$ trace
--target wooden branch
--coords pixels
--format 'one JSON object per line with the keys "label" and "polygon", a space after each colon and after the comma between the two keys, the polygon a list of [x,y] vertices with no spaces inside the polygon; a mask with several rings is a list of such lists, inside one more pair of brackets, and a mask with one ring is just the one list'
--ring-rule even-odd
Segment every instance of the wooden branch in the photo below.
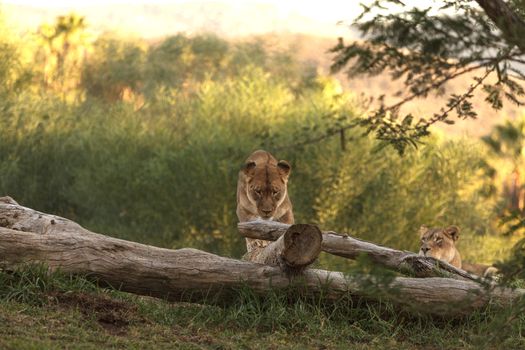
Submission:
{"label": "wooden branch", "polygon": [[[457,268],[445,262],[429,257],[420,256],[411,252],[392,249],[354,238],[344,234],[328,231],[323,233],[322,246],[323,251],[345,258],[354,259],[363,254],[369,257],[375,263],[384,266],[385,268],[419,277],[430,277],[434,276],[477,281],[479,277]],[[239,232],[244,236],[250,238],[269,240],[273,241],[279,238],[288,229],[289,225],[281,223],[269,221],[253,221],[238,224]]]}
{"label": "wooden branch", "polygon": [[18,205],[13,201],[2,199],[0,203],[0,267],[10,270],[29,263],[45,263],[51,270],[59,269],[66,273],[83,275],[127,292],[163,298],[174,301],[219,302],[231,301],[240,288],[248,287],[255,293],[264,297],[271,290],[292,289],[306,296],[322,296],[330,301],[349,294],[369,298],[379,298],[422,311],[450,315],[469,311],[485,305],[491,301],[500,304],[509,304],[524,294],[525,290],[513,290],[496,287],[489,292],[475,282],[440,278],[417,279],[413,278],[394,278],[387,288],[378,283],[376,289],[369,284],[363,285],[358,278],[347,278],[342,273],[319,270],[307,270],[299,277],[290,279],[280,268],[251,262],[222,257],[194,249],[169,250],[109,237],[88,231],[77,224],[64,218],[43,213]]}
{"label": "wooden branch", "polygon": [[501,31],[506,39],[511,43],[517,46],[521,51],[525,51],[525,21],[515,12],[511,9],[507,3],[502,0],[475,0],[493,22]]}

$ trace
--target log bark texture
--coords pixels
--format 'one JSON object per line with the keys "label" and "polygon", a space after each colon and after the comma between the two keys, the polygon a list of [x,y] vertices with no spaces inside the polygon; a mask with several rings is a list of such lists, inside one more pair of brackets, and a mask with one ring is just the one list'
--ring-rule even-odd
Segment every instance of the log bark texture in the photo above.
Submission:
{"label": "log bark texture", "polygon": [[[342,234],[331,231],[327,231],[322,233],[322,250],[337,256],[354,259],[363,254],[367,256],[375,263],[387,268],[398,272],[405,273],[418,277],[445,277],[459,279],[474,280],[480,280],[479,276],[473,275],[463,270],[457,268],[445,262],[429,257],[420,256],[412,252],[396,250],[391,248],[385,247],[351,237],[346,234]],[[288,229],[290,225],[271,221],[253,221],[240,223],[238,225],[239,232],[246,237],[273,241],[279,239]]]}
{"label": "log bark texture", "polygon": [[[485,305],[490,301],[502,304],[510,304],[523,295],[525,291],[495,288],[489,293],[477,283],[444,278],[396,278],[390,281],[389,288],[372,288],[370,284],[364,286],[359,280],[345,277],[342,273],[319,270],[307,270],[299,277],[290,279],[280,268],[251,262],[222,257],[194,249],[169,250],[109,237],[88,231],[72,221],[56,216],[42,213],[19,205],[4,196],[0,201],[0,268],[13,269],[29,263],[44,263],[54,270],[59,269],[66,273],[84,275],[127,292],[163,298],[174,301],[214,302],[231,300],[239,288],[249,287],[254,293],[264,296],[269,290],[293,288],[308,296],[322,296],[328,299],[335,299],[348,294],[391,301],[427,312],[446,314],[462,313]],[[455,308],[443,307],[457,304]]]}
{"label": "log bark texture", "polygon": [[303,224],[288,225],[287,230],[275,241],[264,247],[257,248],[247,253],[243,258],[249,261],[275,266],[279,266],[282,270],[291,275],[295,275],[303,271],[309,265],[315,261],[321,251],[322,233],[316,226]]}

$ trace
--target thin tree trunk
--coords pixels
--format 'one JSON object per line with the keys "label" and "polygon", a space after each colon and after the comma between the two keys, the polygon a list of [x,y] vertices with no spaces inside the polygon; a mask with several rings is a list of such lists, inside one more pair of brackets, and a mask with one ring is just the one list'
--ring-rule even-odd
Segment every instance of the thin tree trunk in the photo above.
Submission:
{"label": "thin tree trunk", "polygon": [[506,39],[511,43],[517,46],[521,51],[525,51],[525,22],[507,3],[502,0],[475,0],[493,22],[501,31]]}

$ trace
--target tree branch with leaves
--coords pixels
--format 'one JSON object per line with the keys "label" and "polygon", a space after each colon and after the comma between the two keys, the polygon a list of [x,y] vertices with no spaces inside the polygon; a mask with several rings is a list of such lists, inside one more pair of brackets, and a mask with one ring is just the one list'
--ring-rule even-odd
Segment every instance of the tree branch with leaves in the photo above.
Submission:
{"label": "tree branch with leaves", "polygon": [[[476,93],[485,93],[485,100],[496,110],[501,109],[505,100],[519,106],[523,105],[524,90],[522,86],[525,76],[520,67],[525,61],[523,55],[525,26],[521,12],[525,7],[516,2],[507,3],[500,0],[482,1],[447,0],[442,3],[424,8],[407,6],[399,0],[377,0],[369,6],[362,5],[363,11],[353,24],[361,34],[362,39],[348,44],[341,38],[336,46],[329,50],[334,54],[332,72],[344,71],[349,77],[389,74],[393,80],[402,80],[403,88],[394,94],[400,101],[389,105],[385,103],[385,96],[378,96],[379,106],[362,118],[359,124],[365,127],[368,133],[375,133],[376,137],[393,145],[402,154],[408,145],[417,146],[421,139],[430,133],[429,128],[439,122],[454,124],[454,118],[473,119],[478,116],[471,100]],[[453,80],[475,74],[472,84],[464,91],[449,92],[447,103],[431,115],[418,117],[408,113],[403,113],[402,107],[409,101],[425,98],[431,94],[442,95],[446,93],[446,84]],[[346,128],[354,127],[350,123]]]}

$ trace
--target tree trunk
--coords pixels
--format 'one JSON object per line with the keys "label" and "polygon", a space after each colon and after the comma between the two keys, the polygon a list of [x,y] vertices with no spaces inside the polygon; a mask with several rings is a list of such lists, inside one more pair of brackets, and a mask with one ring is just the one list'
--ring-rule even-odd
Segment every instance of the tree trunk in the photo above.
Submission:
{"label": "tree trunk", "polygon": [[342,273],[319,270],[306,270],[299,277],[291,278],[277,267],[222,257],[194,249],[169,250],[109,237],[88,231],[72,221],[56,216],[42,213],[20,206],[10,199],[5,197],[0,200],[0,268],[13,269],[29,263],[44,263],[51,269],[73,274],[83,275],[127,292],[163,298],[174,301],[215,302],[227,302],[237,295],[239,289],[248,287],[255,293],[264,297],[270,290],[291,289],[306,296],[321,296],[329,301],[349,294],[374,299],[388,300],[421,311],[448,315],[467,312],[485,305],[490,301],[500,304],[509,304],[524,294],[524,290],[513,290],[496,287],[489,292],[475,282],[441,278],[418,279],[414,278],[392,278],[386,287],[382,282],[372,280],[363,285],[362,278],[347,278]]}
{"label": "tree trunk", "polygon": [[505,2],[502,0],[475,0],[493,22],[501,31],[506,39],[511,43],[517,46],[521,51],[525,51],[525,23],[521,17]]}
{"label": "tree trunk", "polygon": [[[363,254],[369,257],[375,263],[383,266],[389,269],[403,273],[407,273],[417,277],[446,277],[459,279],[478,280],[478,276],[472,275],[445,262],[429,257],[420,256],[411,252],[397,250],[381,246],[368,242],[353,238],[345,234],[341,234],[330,231],[322,233],[322,250],[335,255],[351,259],[355,259],[359,256]],[[277,240],[289,228],[288,224],[269,221],[254,221],[239,223],[238,226],[239,232],[244,236],[249,238],[269,240]]]}

